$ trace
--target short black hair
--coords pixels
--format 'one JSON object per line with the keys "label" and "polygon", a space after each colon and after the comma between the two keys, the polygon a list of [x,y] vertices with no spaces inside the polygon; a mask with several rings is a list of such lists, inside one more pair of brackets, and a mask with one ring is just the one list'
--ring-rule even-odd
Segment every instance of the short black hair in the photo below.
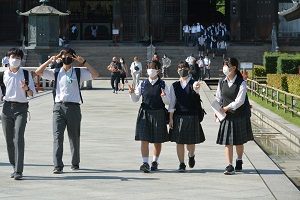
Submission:
{"label": "short black hair", "polygon": [[180,61],[178,65],[178,69],[186,68],[190,69],[190,68],[189,64],[185,61]]}
{"label": "short black hair", "polygon": [[22,50],[18,48],[12,48],[7,52],[7,56],[10,57],[10,55],[13,55],[21,57],[22,60],[24,55],[24,54]]}
{"label": "short black hair", "polygon": [[74,49],[67,47],[63,48],[60,52],[60,56],[67,54],[76,55],[76,53]]}
{"label": "short black hair", "polygon": [[150,65],[151,66],[154,66],[156,70],[157,68],[157,70],[161,69],[161,65],[159,61],[155,60],[153,60],[149,62],[147,66],[148,69]]}

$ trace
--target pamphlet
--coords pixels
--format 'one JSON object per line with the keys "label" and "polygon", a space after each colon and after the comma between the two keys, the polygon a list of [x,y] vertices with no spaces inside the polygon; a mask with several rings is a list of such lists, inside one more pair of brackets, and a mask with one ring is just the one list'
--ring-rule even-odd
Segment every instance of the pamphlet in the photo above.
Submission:
{"label": "pamphlet", "polygon": [[220,111],[221,107],[217,101],[218,100],[216,100],[212,102],[211,105],[212,108],[217,117],[217,120],[215,121],[219,122],[223,121],[225,119],[226,115],[226,113],[221,113]]}

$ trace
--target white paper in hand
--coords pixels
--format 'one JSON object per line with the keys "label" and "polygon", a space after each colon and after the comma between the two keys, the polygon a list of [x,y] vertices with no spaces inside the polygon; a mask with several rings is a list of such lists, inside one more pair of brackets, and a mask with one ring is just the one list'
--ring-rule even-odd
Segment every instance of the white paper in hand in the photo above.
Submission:
{"label": "white paper in hand", "polygon": [[217,117],[217,121],[221,122],[222,121],[225,119],[226,115],[226,113],[221,113],[220,111],[221,107],[217,101],[218,100],[216,100],[212,102],[211,105],[212,108]]}

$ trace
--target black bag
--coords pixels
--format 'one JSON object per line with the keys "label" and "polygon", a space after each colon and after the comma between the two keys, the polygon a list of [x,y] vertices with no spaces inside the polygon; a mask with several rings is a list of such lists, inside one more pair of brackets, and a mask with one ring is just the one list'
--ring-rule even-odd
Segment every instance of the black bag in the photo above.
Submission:
{"label": "black bag", "polygon": [[136,66],[133,68],[137,71],[140,69],[138,68],[140,67]]}
{"label": "black bag", "polygon": [[165,118],[166,124],[169,124],[170,119],[168,110],[165,108],[164,107]]}
{"label": "black bag", "polygon": [[192,96],[195,106],[197,110],[199,120],[200,124],[203,120],[204,119],[204,115],[206,115],[207,114],[205,110],[202,107],[202,101],[199,94],[197,94],[193,89],[192,92]]}

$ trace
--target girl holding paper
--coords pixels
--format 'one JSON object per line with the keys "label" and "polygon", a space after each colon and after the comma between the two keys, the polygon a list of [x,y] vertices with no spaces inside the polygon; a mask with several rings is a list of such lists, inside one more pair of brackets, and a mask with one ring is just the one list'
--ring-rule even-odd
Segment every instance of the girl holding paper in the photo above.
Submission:
{"label": "girl holding paper", "polygon": [[[248,141],[253,140],[253,136],[250,119],[251,115],[249,100],[248,101],[246,83],[243,79],[242,75],[238,68],[238,60],[235,58],[226,58],[223,63],[223,73],[227,76],[219,82],[216,94],[216,99],[221,106],[220,111],[221,113],[225,113],[227,114],[224,120],[220,122],[220,125],[216,144],[225,145],[225,152],[226,158],[228,165],[225,169],[224,174],[231,175],[235,173],[235,171],[241,171],[243,162],[242,158],[244,150],[244,144]],[[235,145],[237,154],[236,164],[235,169],[232,164],[233,162],[233,145]]]}

